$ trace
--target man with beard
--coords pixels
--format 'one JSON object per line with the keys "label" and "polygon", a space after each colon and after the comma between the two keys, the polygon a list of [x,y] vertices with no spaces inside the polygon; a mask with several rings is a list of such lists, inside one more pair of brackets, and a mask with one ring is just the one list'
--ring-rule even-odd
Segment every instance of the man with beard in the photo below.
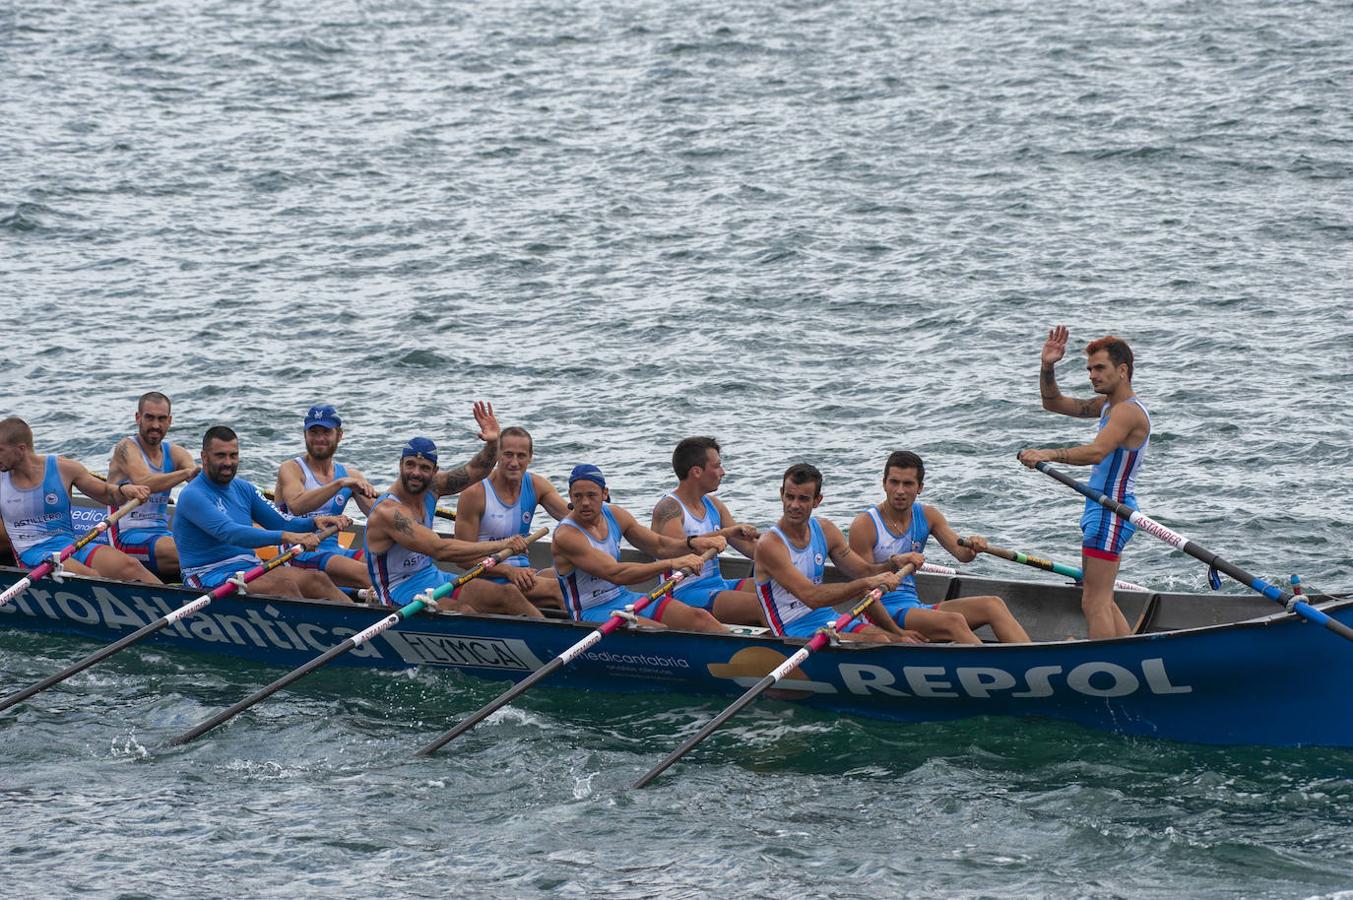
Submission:
{"label": "man with beard", "polygon": [[[487,445],[471,462],[446,472],[439,472],[437,445],[426,437],[413,437],[401,450],[399,478],[391,490],[378,496],[369,513],[364,539],[369,576],[380,602],[397,608],[453,580],[455,576],[438,568],[436,562],[449,562],[466,568],[505,548],[522,555],[527,549],[527,539],[518,533],[500,540],[476,542],[440,537],[431,527],[438,497],[463,490],[478,471],[481,479],[496,457],[498,428],[489,406],[481,420],[481,437]],[[442,610],[497,613],[541,617],[542,613],[511,585],[484,583],[482,578],[472,580],[438,603]],[[476,418],[480,418],[480,404],[476,404]]]}
{"label": "man with beard", "polygon": [[[753,557],[758,531],[753,525],[738,524],[721,500],[713,496],[724,478],[720,444],[712,437],[688,437],[679,442],[673,454],[672,465],[679,482],[676,488],[663,496],[653,510],[651,528],[657,533],[680,539],[706,534],[719,534],[749,559]],[[705,563],[697,577],[681,583],[672,595],[687,605],[710,611],[719,621],[735,624],[764,625],[752,578],[723,579],[718,558]]]}
{"label": "man with beard", "polygon": [[[353,499],[364,514],[369,512],[378,493],[360,472],[333,460],[334,454],[343,436],[342,421],[333,405],[314,405],[306,414],[303,431],[307,454],[285,461],[279,468],[273,495],[281,512],[296,515],[342,515],[349,500]],[[338,585],[357,588],[371,587],[360,547],[344,548],[335,535],[320,542],[317,550],[300,554],[290,564],[297,568],[322,570]]]}
{"label": "man with beard", "polygon": [[[583,463],[572,470],[569,480],[569,496],[572,512],[555,531],[552,546],[556,571],[569,613],[576,621],[605,622],[614,610],[623,609],[643,596],[625,587],[682,567],[698,573],[703,564],[700,554],[707,550],[723,551],[727,542],[719,535],[686,536],[684,540],[661,535],[639,524],[630,512],[610,503],[606,482],[599,467]],[[639,621],[648,625],[658,624],[683,630],[718,633],[726,630],[708,611],[686,605],[669,594],[646,607]],[[623,536],[642,551],[659,559],[652,563],[620,562],[620,541]]]}
{"label": "man with beard", "polygon": [[[31,429],[22,419],[11,417],[0,421],[0,517],[18,563],[30,570],[79,539],[71,515],[71,491],[74,486],[93,499],[116,507],[132,499],[145,500],[151,493],[144,485],[99,480],[79,462],[54,455],[35,455]],[[90,543],[61,564],[69,573],[156,584],[161,582],[140,563],[107,544]]]}
{"label": "man with beard", "polygon": [[[758,595],[767,622],[774,634],[806,639],[838,617],[834,605],[859,600],[876,587],[885,592],[895,590],[900,582],[897,570],[914,559],[894,556],[876,564],[867,561],[851,550],[838,527],[829,521],[811,515],[822,500],[822,475],[815,466],[799,462],[785,471],[780,491],[783,514],[775,526],[759,538],[754,561]],[[874,602],[863,613],[870,622],[856,620],[839,635],[843,639],[882,643],[920,642],[919,635],[899,629],[880,602]],[[825,563],[828,558],[852,581],[824,585]]]}
{"label": "man with beard", "polygon": [[[988,546],[984,538],[975,534],[968,538],[968,548],[959,544],[959,537],[936,506],[915,502],[924,485],[925,465],[918,455],[909,451],[895,451],[886,460],[883,481],[885,500],[856,517],[849,530],[849,546],[862,558],[878,563],[894,557],[911,563],[917,571],[924,563],[924,549],[931,534],[959,562],[969,562]],[[919,601],[914,575],[908,574],[897,588],[884,595],[880,600],[898,626],[923,634],[928,640],[981,644],[973,629],[989,624],[999,641],[1006,642],[1028,642],[1028,635],[1011,614],[1004,601],[996,596],[970,596],[929,605]]]}
{"label": "man with beard", "polygon": [[[276,544],[299,544],[308,550],[315,550],[319,540],[313,532],[335,525],[346,528],[352,522],[345,516],[294,517],[282,514],[249,482],[236,478],[239,461],[238,435],[227,426],[210,427],[203,437],[201,463],[203,475],[192,480],[180,493],[172,530],[178,550],[185,585],[205,590],[214,589],[237,573],[261,564],[255,549]],[[298,570],[284,565],[251,581],[249,591],[278,596],[296,596],[347,602],[347,598],[321,570]]]}
{"label": "man with beard", "polygon": [[200,470],[187,449],[169,443],[165,438],[173,420],[170,399],[161,392],[148,392],[139,397],[135,419],[137,433],[120,440],[114,447],[108,467],[109,483],[143,485],[151,492],[148,500],[113,525],[109,532],[112,545],[164,580],[179,580],[179,559],[168,521],[168,507],[172,488],[195,477]]}
{"label": "man with beard", "polygon": [[[547,478],[527,470],[533,458],[533,438],[524,428],[512,426],[502,430],[499,440],[499,460],[489,476],[467,488],[457,499],[455,536],[464,541],[482,541],[501,540],[515,534],[529,535],[535,510],[541,506],[558,521],[568,517],[568,505]],[[562,595],[553,570],[536,571],[529,564],[529,558],[524,554],[499,563],[484,580],[501,585],[510,585],[537,605],[562,609]]]}
{"label": "man with beard", "polygon": [[[1041,355],[1040,392],[1044,409],[1068,416],[1099,419],[1099,430],[1093,442],[1075,447],[1021,450],[1018,460],[1032,469],[1038,462],[1057,462],[1073,465],[1093,465],[1089,484],[1132,509],[1138,508],[1135,492],[1135,479],[1149,444],[1151,429],[1150,415],[1133,390],[1134,355],[1127,343],[1112,335],[1095,340],[1086,347],[1088,373],[1096,398],[1077,400],[1062,395],[1055,380],[1054,366],[1065,354],[1069,333],[1065,325],[1051,329]],[[1131,630],[1113,598],[1121,553],[1136,527],[1095,501],[1087,498],[1081,521],[1083,586],[1082,605],[1091,639],[1129,635]]]}

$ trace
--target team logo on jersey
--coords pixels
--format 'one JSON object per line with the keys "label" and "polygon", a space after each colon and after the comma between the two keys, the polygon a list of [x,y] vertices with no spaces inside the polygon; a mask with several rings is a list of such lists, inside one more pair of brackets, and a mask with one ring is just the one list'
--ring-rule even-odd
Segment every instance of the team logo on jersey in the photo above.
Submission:
{"label": "team logo on jersey", "polygon": [[820,566],[824,564],[824,556],[820,553],[814,555],[814,561],[815,565]]}
{"label": "team logo on jersey", "polygon": [[522,512],[522,521],[524,525],[530,525],[532,520],[532,512]]}
{"label": "team logo on jersey", "polygon": [[44,500],[47,505],[56,505],[58,501],[58,496],[56,492],[49,492],[44,496]]}

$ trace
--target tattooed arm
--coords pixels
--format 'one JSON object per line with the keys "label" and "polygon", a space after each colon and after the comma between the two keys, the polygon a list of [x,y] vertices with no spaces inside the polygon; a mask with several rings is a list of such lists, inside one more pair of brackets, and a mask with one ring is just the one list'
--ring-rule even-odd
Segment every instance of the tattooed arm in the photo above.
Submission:
{"label": "tattooed arm", "polygon": [[1073,417],[1088,418],[1098,418],[1106,399],[1098,396],[1088,399],[1074,399],[1062,394],[1056,381],[1054,365],[1063,358],[1069,337],[1069,332],[1065,326],[1056,326],[1050,331],[1042,351],[1039,386],[1043,409]]}
{"label": "tattooed arm", "polygon": [[416,521],[401,504],[388,501],[375,506],[368,520],[368,542],[374,552],[385,553],[395,544],[439,561],[465,566],[473,565],[483,558],[509,547],[515,552],[526,550],[526,541],[522,536],[516,536],[503,540],[483,542],[468,541],[442,536]]}
{"label": "tattooed arm", "polygon": [[486,445],[470,460],[461,466],[436,475],[432,486],[435,493],[439,496],[459,493],[472,484],[488,476],[497,462],[500,428],[491,403],[476,402],[472,411],[479,430],[478,436]]}

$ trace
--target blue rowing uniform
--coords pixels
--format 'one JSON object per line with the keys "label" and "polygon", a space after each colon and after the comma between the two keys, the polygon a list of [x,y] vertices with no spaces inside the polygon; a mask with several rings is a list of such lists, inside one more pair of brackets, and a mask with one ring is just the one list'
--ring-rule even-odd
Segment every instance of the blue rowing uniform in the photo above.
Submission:
{"label": "blue rowing uniform", "polygon": [[[719,592],[737,590],[744,580],[738,579],[726,579],[722,577],[719,559],[715,556],[704,564],[697,577],[682,581],[672,595],[684,604],[701,609],[709,609]],[[689,537],[717,533],[723,527],[721,517],[717,507],[709,497],[702,497],[703,515],[697,518],[673,492],[668,492],[662,499],[672,498],[682,509],[682,530]]]}
{"label": "blue rowing uniform", "polygon": [[[867,511],[874,525],[876,536],[872,549],[872,561],[880,564],[896,554],[923,553],[930,534],[930,529],[924,505],[913,502],[911,520],[906,530],[898,534],[890,530],[877,507],[872,505]],[[881,599],[885,609],[901,628],[907,612],[916,608],[933,609],[934,605],[924,604],[919,600],[914,575],[908,574],[901,582],[898,588],[883,595]]]}
{"label": "blue rowing uniform", "polygon": [[[808,637],[837,618],[837,613],[830,607],[813,608],[804,603],[781,584],[768,576],[763,579],[759,571],[756,576],[757,594],[765,619],[774,633],[781,636]],[[828,551],[824,533],[816,518],[809,518],[809,541],[803,546],[795,545],[777,524],[769,532],[784,544],[789,553],[791,564],[815,585],[822,584]],[[848,627],[847,631],[857,631],[863,624],[857,622]]]}
{"label": "blue rowing uniform", "polygon": [[[59,470],[57,455],[47,455],[44,462],[44,474],[41,482],[28,490],[14,486],[11,472],[0,473],[0,515],[15,555],[21,565],[31,569],[76,541],[77,536],[71,516],[70,496]],[[72,556],[77,562],[87,565],[101,545],[91,543]]]}
{"label": "blue rowing uniform", "polygon": [[[457,577],[439,569],[431,557],[404,547],[395,541],[385,552],[373,552],[368,542],[369,530],[364,536],[363,543],[368,572],[379,601],[386,606],[401,607],[411,602],[426,590],[434,590]],[[437,497],[430,491],[424,494],[424,508],[420,523],[428,528],[432,527]],[[371,509],[371,515],[384,502],[400,502],[388,491],[377,498]]]}
{"label": "blue rowing uniform", "polygon": [[[1134,510],[1139,509],[1135,493],[1135,481],[1150,441],[1150,415],[1145,406],[1134,396],[1123,402],[1136,404],[1148,418],[1148,433],[1139,448],[1131,449],[1120,446],[1093,467],[1089,481],[1090,486],[1104,492],[1108,496]],[[1096,501],[1087,498],[1081,521],[1083,537],[1082,551],[1087,557],[1116,560],[1136,529],[1133,525]],[[1112,406],[1106,404],[1099,421],[1099,430],[1107,426]]]}
{"label": "blue rowing uniform", "polygon": [[[111,526],[110,535],[111,544],[120,551],[143,564],[152,573],[161,576],[155,552],[156,543],[162,538],[172,537],[168,519],[170,491],[166,489],[151,494],[148,499]],[[151,460],[140,440],[139,434],[131,437],[151,474],[169,474],[175,471],[172,456],[173,445],[166,441],[161,441],[162,460],[158,466]],[[109,507],[111,513],[116,507]]]}
{"label": "blue rowing uniform", "polygon": [[[283,532],[314,532],[314,517],[294,517],[283,514],[261,494],[257,487],[242,479],[234,478],[225,485],[217,484],[204,473],[190,481],[180,494],[172,528],[185,585],[205,589],[214,589],[235,573],[262,564],[255,552],[256,548],[284,542]],[[264,528],[253,528],[255,521]]]}
{"label": "blue rowing uniform", "polygon": [[[538,499],[532,476],[529,471],[523,473],[519,495],[515,503],[507,504],[496,493],[490,478],[486,477],[481,483],[484,490],[484,509],[481,517],[477,539],[480,542],[500,541],[517,535],[530,535],[532,521],[538,505]],[[529,557],[523,553],[508,558],[499,564],[530,569]],[[484,578],[500,584],[509,583],[505,576],[486,574]]]}
{"label": "blue rowing uniform", "polygon": [[[294,558],[290,564],[298,568],[324,570],[333,556],[342,556],[360,561],[364,550],[357,548],[343,548],[336,534],[323,539],[315,551],[302,552]],[[348,473],[345,465],[334,462],[334,478],[329,482],[320,482],[306,463],[304,457],[294,457],[303,474],[303,489],[308,491],[317,489],[336,480],[347,477]],[[331,498],[312,512],[311,516],[340,516],[353,495],[351,488],[343,487]],[[285,504],[279,504],[279,508],[284,514],[289,512]]]}
{"label": "blue rowing uniform", "polygon": [[[574,567],[568,575],[557,574],[566,607],[574,620],[580,621],[603,622],[609,619],[612,611],[637,602],[643,595]],[[603,504],[603,519],[607,526],[607,537],[600,542],[570,516],[560,522],[558,528],[569,527],[579,530],[593,547],[619,561],[621,531],[608,503]],[[670,597],[668,596],[640,611],[641,615],[658,621]]]}

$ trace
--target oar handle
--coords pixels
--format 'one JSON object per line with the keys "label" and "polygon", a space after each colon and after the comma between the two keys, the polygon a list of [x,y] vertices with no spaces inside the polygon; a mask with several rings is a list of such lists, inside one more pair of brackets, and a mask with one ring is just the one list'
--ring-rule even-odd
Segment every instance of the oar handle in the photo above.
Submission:
{"label": "oar handle", "polygon": [[457,517],[456,511],[454,510],[438,507],[434,509],[434,515],[437,517],[454,521]]}

